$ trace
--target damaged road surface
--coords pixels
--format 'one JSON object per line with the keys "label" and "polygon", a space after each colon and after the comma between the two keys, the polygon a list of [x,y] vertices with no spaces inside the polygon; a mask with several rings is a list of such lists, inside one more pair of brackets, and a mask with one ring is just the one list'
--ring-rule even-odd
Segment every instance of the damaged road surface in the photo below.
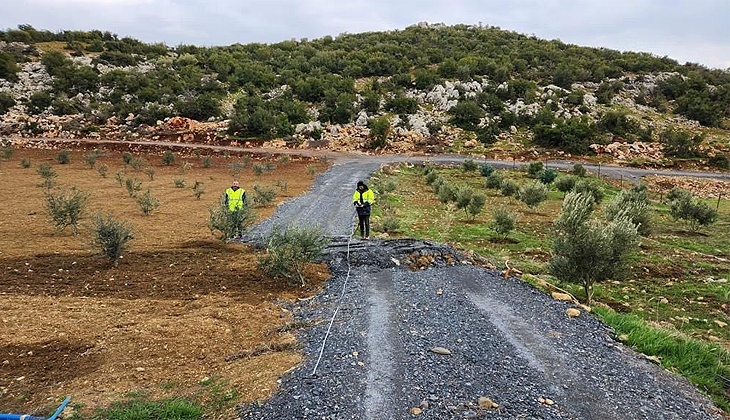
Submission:
{"label": "damaged road surface", "polygon": [[[378,168],[364,166],[350,169],[336,166],[326,172],[309,193],[289,203],[274,218],[280,224],[301,204],[300,214],[309,214],[308,222],[322,225],[335,239],[328,249],[333,278],[328,281],[325,291],[309,301],[299,302],[289,308],[306,327],[299,331],[304,360],[299,367],[282,378],[280,390],[269,400],[241,407],[241,419],[402,419],[418,417],[429,419],[663,419],[719,419],[712,402],[681,377],[669,373],[613,339],[611,330],[592,316],[582,312],[577,318],[567,317],[566,310],[574,305],[554,300],[521,280],[504,277],[446,246],[418,240],[366,241],[352,240],[347,261],[348,237],[353,221],[348,197],[357,179]],[[329,174],[349,184],[318,202],[311,197],[323,197]],[[339,303],[340,307],[315,374],[313,372],[331,317]],[[351,274],[342,294],[349,262]],[[271,228],[270,221],[257,232]],[[340,217],[346,220],[334,221],[329,217]]]}

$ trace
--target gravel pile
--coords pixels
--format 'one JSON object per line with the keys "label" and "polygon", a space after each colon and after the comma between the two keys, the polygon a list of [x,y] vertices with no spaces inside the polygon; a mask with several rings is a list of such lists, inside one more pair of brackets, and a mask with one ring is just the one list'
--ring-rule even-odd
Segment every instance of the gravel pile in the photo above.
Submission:
{"label": "gravel pile", "polygon": [[573,305],[556,301],[518,279],[504,279],[495,272],[468,265],[468,260],[455,253],[456,265],[413,271],[393,262],[415,251],[436,250],[441,246],[418,241],[370,242],[354,246],[352,275],[316,375],[311,375],[330,318],[339,300],[347,265],[342,253],[331,253],[333,276],[325,292],[310,301],[295,305],[296,317],[315,326],[300,331],[305,361],[294,371],[282,379],[281,390],[263,404],[242,407],[241,419],[399,419],[417,416],[427,419],[497,418],[502,419],[713,419],[714,406],[685,380],[659,368],[612,339],[610,329],[586,313],[571,319],[565,311]]}

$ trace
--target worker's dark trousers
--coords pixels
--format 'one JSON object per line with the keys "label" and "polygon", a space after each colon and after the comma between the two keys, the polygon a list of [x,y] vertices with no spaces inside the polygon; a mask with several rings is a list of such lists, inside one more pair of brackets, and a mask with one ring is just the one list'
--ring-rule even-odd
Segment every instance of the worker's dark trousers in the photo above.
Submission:
{"label": "worker's dark trousers", "polygon": [[363,237],[369,237],[369,232],[370,228],[369,223],[369,219],[370,215],[369,214],[367,215],[358,215],[359,223],[360,235]]}

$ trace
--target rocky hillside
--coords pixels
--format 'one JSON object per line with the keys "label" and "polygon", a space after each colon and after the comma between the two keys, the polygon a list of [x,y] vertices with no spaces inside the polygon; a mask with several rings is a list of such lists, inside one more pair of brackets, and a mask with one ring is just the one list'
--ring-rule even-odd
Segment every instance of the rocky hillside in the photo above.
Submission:
{"label": "rocky hillside", "polygon": [[597,155],[638,165],[673,165],[681,163],[720,168],[730,168],[730,73],[645,54],[582,47],[529,37],[493,27],[453,26],[419,24],[404,30],[287,41],[269,45],[251,44],[209,48],[147,44],[101,31],[52,33],[27,26],[0,32],[0,134],[13,137],[86,137],[163,139],[189,142],[259,144],[277,147],[318,147],[343,150],[466,152],[495,155]]}

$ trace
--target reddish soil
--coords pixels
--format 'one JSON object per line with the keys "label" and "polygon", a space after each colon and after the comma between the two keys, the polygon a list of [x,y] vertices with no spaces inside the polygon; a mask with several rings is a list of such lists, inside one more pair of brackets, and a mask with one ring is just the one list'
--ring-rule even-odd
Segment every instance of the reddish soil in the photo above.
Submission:
{"label": "reddish soil", "polygon": [[[123,171],[121,152],[110,152],[96,163],[110,166],[107,179],[82,163],[81,152],[73,152],[70,165],[57,165],[54,151],[20,150],[0,167],[0,285],[0,408],[14,412],[46,414],[65,394],[82,404],[84,417],[131,392],[143,392],[151,397],[186,396],[207,404],[220,390],[233,391],[236,398],[213,416],[231,417],[233,404],[267,398],[277,387],[277,379],[300,361],[293,334],[276,330],[292,319],[278,302],[311,296],[328,276],[326,266],[308,266],[309,287],[291,287],[282,280],[264,278],[256,268],[258,251],[245,246],[217,242],[206,226],[207,207],[213,205],[231,180],[228,164],[242,158],[215,157],[213,168],[203,168],[198,157],[187,158],[196,166],[182,174],[178,164],[172,167],[161,166],[157,155],[141,156],[156,168],[153,182],[144,173],[127,169],[126,176],[136,177],[161,200],[160,210],[146,217],[113,177],[116,172]],[[135,225],[136,238],[116,268],[90,249],[89,229],[84,223],[78,236],[55,230],[43,208],[43,188],[36,186],[40,179],[35,170],[39,162],[50,162],[59,174],[59,185],[74,186],[91,193],[90,208],[109,211]],[[240,173],[241,185],[250,191],[253,184],[272,185],[277,181],[287,182],[287,191],[279,190],[275,203],[257,210],[260,219],[273,213],[276,204],[308,189],[312,179],[306,168],[310,161],[276,162],[277,169],[258,178],[251,173],[251,164]],[[207,193],[196,201],[190,188],[173,188],[173,179],[184,178],[191,187],[195,180],[204,181]],[[19,161],[29,157],[34,167],[22,170]],[[229,357],[251,353],[252,357]]]}

